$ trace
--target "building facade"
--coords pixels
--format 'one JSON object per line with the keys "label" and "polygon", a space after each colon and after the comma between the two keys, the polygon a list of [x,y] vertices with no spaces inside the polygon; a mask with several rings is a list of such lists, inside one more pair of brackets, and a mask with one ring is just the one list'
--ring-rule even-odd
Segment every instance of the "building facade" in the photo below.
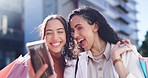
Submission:
{"label": "building facade", "polygon": [[0,61],[1,61],[0,65],[0,69],[4,67],[4,66],[8,64],[21,54],[23,53],[23,46],[24,42],[23,44],[24,38],[24,32],[22,24],[22,1],[20,0],[0,0]]}

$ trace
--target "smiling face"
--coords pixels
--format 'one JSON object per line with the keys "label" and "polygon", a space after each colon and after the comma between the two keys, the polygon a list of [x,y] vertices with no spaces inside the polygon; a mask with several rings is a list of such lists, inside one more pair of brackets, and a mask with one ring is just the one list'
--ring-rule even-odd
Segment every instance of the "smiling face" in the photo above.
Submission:
{"label": "smiling face", "polygon": [[47,43],[48,47],[51,52],[57,53],[61,52],[61,51],[66,43],[66,35],[64,27],[62,23],[57,19],[51,19],[53,20],[49,20],[46,25],[45,32],[45,39]]}
{"label": "smiling face", "polygon": [[79,44],[80,42],[80,44],[86,51],[89,50],[90,50],[94,43],[95,34],[97,31],[96,27],[95,29],[95,24],[91,25],[89,25],[85,19],[80,15],[76,15],[72,17],[70,21],[70,25],[73,30],[74,34],[74,38],[76,39]]}

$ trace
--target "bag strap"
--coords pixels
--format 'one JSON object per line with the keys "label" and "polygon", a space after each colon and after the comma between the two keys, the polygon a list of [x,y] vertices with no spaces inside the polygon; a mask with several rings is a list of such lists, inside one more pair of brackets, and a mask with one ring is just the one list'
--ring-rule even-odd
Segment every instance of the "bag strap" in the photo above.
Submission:
{"label": "bag strap", "polygon": [[78,65],[79,57],[76,62],[75,71],[75,78],[76,78],[77,71],[78,67]]}

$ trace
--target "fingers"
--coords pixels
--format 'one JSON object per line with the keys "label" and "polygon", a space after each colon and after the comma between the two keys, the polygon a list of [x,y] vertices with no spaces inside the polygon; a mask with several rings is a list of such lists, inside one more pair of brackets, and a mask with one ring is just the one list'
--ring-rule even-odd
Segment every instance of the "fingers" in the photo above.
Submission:
{"label": "fingers", "polygon": [[[128,43],[129,41],[126,40],[124,41],[123,39],[123,42],[119,41],[116,44],[112,50],[112,54],[111,55],[113,60],[115,59],[122,58],[119,56],[125,52],[128,52],[131,51],[131,48],[129,47],[129,44],[126,44],[125,42],[127,41]],[[124,44],[123,44],[124,43]]]}
{"label": "fingers", "polygon": [[122,43],[131,44],[130,40],[128,39],[124,40],[121,40]]}
{"label": "fingers", "polygon": [[120,41],[123,43],[124,47],[125,45],[130,48],[131,43],[129,39],[127,39],[125,40]]}
{"label": "fingers", "polygon": [[33,78],[35,74],[32,66],[31,60],[29,58],[28,63],[28,67],[29,77],[32,78]]}
{"label": "fingers", "polygon": [[40,78],[43,73],[44,73],[48,66],[49,65],[45,64],[38,70],[36,74],[35,74],[30,58],[28,61],[28,66],[29,78]]}
{"label": "fingers", "polygon": [[121,40],[123,41],[118,41],[115,47],[113,48],[120,50],[118,51],[122,53],[119,54],[122,54],[124,52],[131,51],[130,44],[131,44],[129,40]]}
{"label": "fingers", "polygon": [[118,52],[119,54],[123,54],[122,53],[131,51],[131,48],[125,45],[121,47],[119,45]]}
{"label": "fingers", "polygon": [[57,78],[57,75],[54,71],[54,74],[49,76],[48,78]]}
{"label": "fingers", "polygon": [[45,72],[48,67],[48,66],[49,65],[45,64],[40,68],[39,69],[36,73],[35,78],[40,78],[43,73]]}
{"label": "fingers", "polygon": [[51,55],[49,51],[48,53],[51,64],[52,67],[54,67],[54,63]]}
{"label": "fingers", "polygon": [[[43,73],[45,72],[48,67],[48,66],[49,65],[45,64],[40,68],[39,69],[35,74],[33,67],[32,66],[31,60],[29,58],[28,62],[28,66],[29,78],[40,78]],[[57,77],[55,73],[54,74],[48,77],[49,78],[56,78]]]}
{"label": "fingers", "polygon": [[121,43],[119,40],[114,47],[114,49],[118,48]]}

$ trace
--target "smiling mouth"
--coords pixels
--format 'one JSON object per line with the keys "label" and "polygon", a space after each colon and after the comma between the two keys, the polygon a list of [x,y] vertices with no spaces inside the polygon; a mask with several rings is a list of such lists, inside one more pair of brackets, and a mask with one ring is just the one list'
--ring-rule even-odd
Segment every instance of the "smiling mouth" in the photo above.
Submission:
{"label": "smiling mouth", "polygon": [[50,44],[54,47],[56,47],[60,46],[61,42],[57,42],[56,43],[52,43]]}
{"label": "smiling mouth", "polygon": [[82,46],[83,46],[83,41],[86,39],[80,39],[79,41],[78,39],[78,44]]}

